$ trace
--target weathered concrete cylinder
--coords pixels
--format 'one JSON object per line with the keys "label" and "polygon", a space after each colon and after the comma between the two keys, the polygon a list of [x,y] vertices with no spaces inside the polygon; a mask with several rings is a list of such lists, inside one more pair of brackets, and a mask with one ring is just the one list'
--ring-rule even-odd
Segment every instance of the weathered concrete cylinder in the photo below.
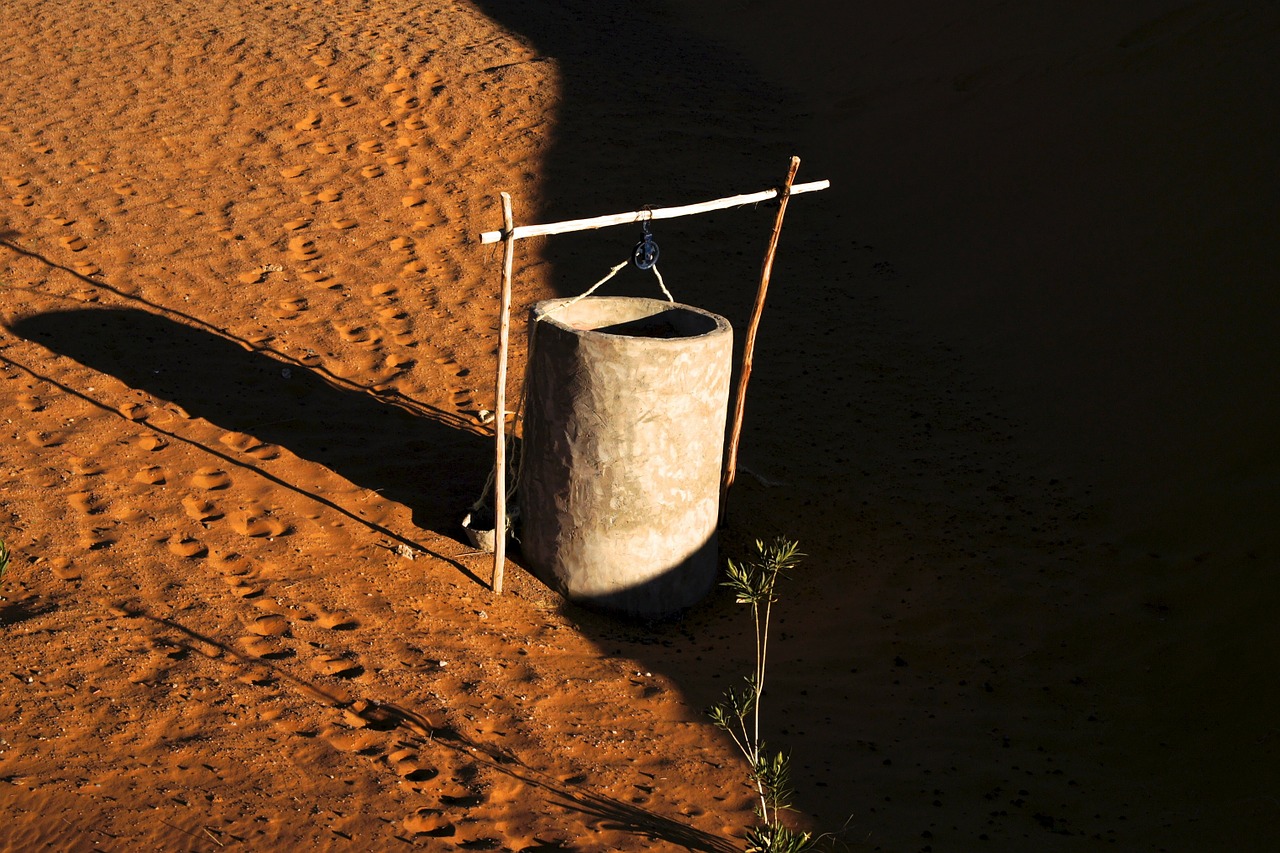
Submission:
{"label": "weathered concrete cylinder", "polygon": [[732,356],[732,331],[728,321],[704,310],[654,299],[594,296],[567,306],[568,299],[540,302],[532,308],[519,500],[522,521],[521,550],[530,567],[574,601],[643,617],[665,616],[698,602],[711,589],[716,571],[719,491]]}

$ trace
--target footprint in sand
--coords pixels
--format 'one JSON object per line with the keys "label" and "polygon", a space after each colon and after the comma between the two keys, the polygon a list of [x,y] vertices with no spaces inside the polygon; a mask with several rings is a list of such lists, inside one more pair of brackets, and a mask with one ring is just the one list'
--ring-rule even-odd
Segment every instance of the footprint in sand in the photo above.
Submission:
{"label": "footprint in sand", "polygon": [[263,461],[274,459],[279,455],[279,449],[274,445],[265,444],[254,437],[243,433],[233,432],[226,434],[219,438],[219,442],[241,453]]}
{"label": "footprint in sand", "polygon": [[237,639],[237,644],[247,654],[253,657],[271,660],[284,658],[292,655],[292,650],[278,645],[272,638],[258,635],[247,635]]}
{"label": "footprint in sand", "polygon": [[216,520],[222,517],[222,513],[212,501],[191,494],[182,500],[182,504],[185,514],[190,518],[200,523]]}
{"label": "footprint in sand", "polygon": [[78,543],[80,548],[84,550],[97,550],[108,547],[113,544],[115,540],[109,528],[94,528],[81,536]]}
{"label": "footprint in sand", "polygon": [[415,750],[406,748],[402,748],[394,751],[387,755],[386,759],[392,770],[397,776],[408,781],[427,781],[439,775],[439,771],[429,766],[424,766]]}
{"label": "footprint in sand", "polygon": [[136,402],[127,402],[118,407],[118,411],[121,416],[130,421],[140,421],[146,417],[147,410],[144,404]]}
{"label": "footprint in sand", "polygon": [[92,493],[87,491],[72,494],[69,498],[69,502],[71,506],[76,512],[87,515],[97,514],[103,511],[103,506]]}
{"label": "footprint in sand", "polygon": [[166,475],[164,469],[159,466],[149,466],[140,470],[134,475],[133,481],[147,485],[162,485],[166,483]]}
{"label": "footprint in sand", "polygon": [[27,412],[38,412],[44,410],[44,402],[38,397],[32,394],[20,395],[16,400],[18,408]]}
{"label": "footprint in sand", "polygon": [[55,576],[61,580],[68,581],[79,580],[82,576],[81,570],[73,563],[69,557],[61,556],[52,559],[50,562],[50,569]]}
{"label": "footprint in sand", "polygon": [[65,248],[74,252],[78,252],[87,248],[87,243],[81,236],[67,236],[59,239],[59,243]]}
{"label": "footprint in sand", "polygon": [[276,681],[276,677],[271,670],[264,666],[255,663],[240,667],[235,677],[236,681],[245,684],[255,686],[267,686],[272,684]]}
{"label": "footprint in sand", "polygon": [[316,620],[317,624],[326,629],[341,631],[352,630],[358,627],[359,623],[348,611],[340,610],[331,611],[321,610]]}
{"label": "footprint in sand", "polygon": [[456,826],[450,821],[441,810],[429,808],[419,808],[402,821],[404,830],[411,836],[423,836],[440,838],[451,837],[456,834]]}
{"label": "footprint in sand", "polygon": [[82,457],[71,457],[70,464],[71,469],[74,473],[86,476],[92,476],[102,474],[105,469],[94,460]]}
{"label": "footprint in sand", "polygon": [[305,297],[299,296],[293,296],[277,301],[276,306],[275,315],[280,319],[285,319],[296,316],[308,309],[308,301]]}
{"label": "footprint in sand", "polygon": [[376,345],[378,337],[375,332],[364,326],[357,324],[335,324],[335,328],[341,338],[345,341],[360,344]]}
{"label": "footprint in sand", "polygon": [[319,127],[322,121],[321,114],[315,111],[310,111],[306,117],[295,124],[294,127],[296,130],[303,131],[310,130]]}
{"label": "footprint in sand", "polygon": [[299,273],[298,277],[311,284],[318,285],[323,285],[331,279],[330,275],[317,268],[311,267],[305,269]]}
{"label": "footprint in sand", "polygon": [[379,140],[363,140],[358,143],[356,147],[360,151],[364,153],[380,154],[384,152],[385,148],[383,143]]}
{"label": "footprint in sand", "polygon": [[310,662],[311,669],[320,674],[333,677],[348,678],[356,676],[363,672],[363,667],[353,661],[344,658],[338,655],[325,653],[318,656]]}
{"label": "footprint in sand", "polygon": [[166,542],[167,549],[176,556],[184,558],[192,558],[201,557],[207,554],[207,548],[201,541],[174,533]]}
{"label": "footprint in sand", "polygon": [[415,360],[407,355],[399,354],[389,354],[383,363],[386,367],[394,371],[404,371],[414,366]]}
{"label": "footprint in sand", "polygon": [[333,203],[341,200],[343,196],[342,192],[338,190],[326,189],[316,193],[315,197],[318,202],[325,203]]}
{"label": "footprint in sand", "polygon": [[305,218],[300,218],[287,221],[283,223],[283,227],[287,230],[294,231],[303,229],[307,227],[311,224],[312,220]]}
{"label": "footprint in sand", "polygon": [[209,490],[217,490],[229,487],[231,480],[230,476],[220,468],[212,467],[203,467],[196,470],[190,480],[191,484],[198,488]]}
{"label": "footprint in sand", "polygon": [[319,140],[314,143],[314,148],[317,153],[325,155],[329,155],[339,153],[343,148],[329,140]]}
{"label": "footprint in sand", "polygon": [[319,257],[319,252],[314,241],[305,237],[296,237],[291,239],[288,244],[291,255],[298,260],[310,260]]}
{"label": "footprint in sand", "polygon": [[151,452],[160,450],[168,446],[168,441],[160,435],[154,434],[148,434],[139,439],[138,446],[144,450]]}
{"label": "footprint in sand", "polygon": [[325,75],[321,74],[317,74],[304,80],[304,84],[309,90],[318,91],[326,88],[327,79]]}
{"label": "footprint in sand", "polygon": [[391,283],[376,283],[370,287],[370,293],[375,299],[388,300],[394,299],[398,296],[399,290],[398,285]]}
{"label": "footprint in sand", "polygon": [[123,504],[118,504],[113,509],[111,514],[112,518],[123,523],[130,524],[138,522],[149,517],[141,508]]}
{"label": "footprint in sand", "polygon": [[302,176],[308,171],[308,167],[304,166],[293,166],[281,170],[280,174],[287,179],[294,179]]}
{"label": "footprint in sand", "polygon": [[341,729],[336,726],[324,733],[324,739],[338,751],[362,754],[369,754],[376,751],[380,751],[385,737],[363,728],[358,728],[354,731]]}
{"label": "footprint in sand", "polygon": [[344,108],[353,106],[358,101],[355,97],[348,94],[338,93],[336,92],[330,95],[330,100],[339,107]]}
{"label": "footprint in sand", "polygon": [[230,591],[239,598],[248,599],[255,598],[264,592],[264,587],[260,584],[240,576],[227,576],[223,579],[228,585]]}
{"label": "footprint in sand", "polygon": [[269,515],[245,510],[241,510],[231,514],[229,518],[232,529],[244,536],[259,538],[273,538],[285,535],[292,531],[290,526],[279,519]]}
{"label": "footprint in sand", "polygon": [[281,614],[271,613],[259,617],[246,625],[245,630],[250,634],[261,637],[275,637],[284,636],[288,631],[290,626],[287,618]]}
{"label": "footprint in sand", "polygon": [[340,218],[338,219],[331,220],[330,225],[334,230],[349,230],[358,226],[358,220],[347,218]]}
{"label": "footprint in sand", "polygon": [[35,447],[40,448],[45,448],[57,446],[62,443],[62,437],[59,433],[36,430],[26,432],[25,436],[26,440]]}

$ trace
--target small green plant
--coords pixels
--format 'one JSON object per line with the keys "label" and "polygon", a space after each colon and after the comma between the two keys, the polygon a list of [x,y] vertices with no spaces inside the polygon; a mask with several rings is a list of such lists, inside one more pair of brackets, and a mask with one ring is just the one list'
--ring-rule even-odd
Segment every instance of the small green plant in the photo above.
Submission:
{"label": "small green plant", "polygon": [[749,853],[798,853],[814,848],[815,842],[810,833],[791,830],[780,821],[781,812],[789,809],[793,791],[790,780],[789,756],[782,752],[769,752],[760,734],[760,706],[766,671],[770,622],[777,581],[798,564],[801,555],[795,542],[778,538],[767,544],[756,540],[756,557],[740,564],[729,559],[724,585],[733,591],[736,603],[750,605],[754,622],[755,667],[741,688],[728,690],[723,700],[708,711],[713,723],[728,734],[751,765],[751,779],[761,800],[757,812],[761,822],[746,832]]}

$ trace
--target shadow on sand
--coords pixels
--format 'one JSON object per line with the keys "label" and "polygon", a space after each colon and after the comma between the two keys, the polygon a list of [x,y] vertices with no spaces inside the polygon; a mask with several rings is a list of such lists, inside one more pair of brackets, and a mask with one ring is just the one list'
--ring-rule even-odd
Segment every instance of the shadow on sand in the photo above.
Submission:
{"label": "shadow on sand", "polygon": [[[238,341],[135,307],[55,311],[23,319],[13,324],[11,331],[157,398],[176,404],[193,417],[203,418],[227,431],[249,434],[263,443],[278,445],[411,509],[417,526],[454,536],[458,508],[467,504],[487,470],[486,442],[479,436],[405,409],[396,399],[338,385],[308,367],[247,349]],[[395,452],[372,453],[361,437],[368,433],[397,437]]]}

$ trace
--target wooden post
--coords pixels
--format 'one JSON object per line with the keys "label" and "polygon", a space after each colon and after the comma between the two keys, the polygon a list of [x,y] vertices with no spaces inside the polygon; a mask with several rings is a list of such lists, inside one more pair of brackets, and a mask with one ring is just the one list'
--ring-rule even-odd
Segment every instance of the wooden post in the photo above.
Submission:
{"label": "wooden post", "polygon": [[788,174],[779,195],[779,206],[762,267],[760,280],[744,346],[742,366],[736,393],[733,421],[728,447],[720,498],[720,521],[724,518],[728,491],[734,481],[736,473],[736,460],[745,406],[746,391],[751,371],[755,341],[765,302],[773,263],[792,186],[800,164],[800,157],[792,156]]}
{"label": "wooden post", "polygon": [[500,315],[495,410],[495,446],[494,513],[495,518],[494,561],[492,589],[499,596],[503,590],[507,528],[506,491],[506,439],[505,432],[507,361],[510,321],[510,310],[515,236],[511,197],[509,193],[501,192],[505,236],[502,284],[500,300]]}

